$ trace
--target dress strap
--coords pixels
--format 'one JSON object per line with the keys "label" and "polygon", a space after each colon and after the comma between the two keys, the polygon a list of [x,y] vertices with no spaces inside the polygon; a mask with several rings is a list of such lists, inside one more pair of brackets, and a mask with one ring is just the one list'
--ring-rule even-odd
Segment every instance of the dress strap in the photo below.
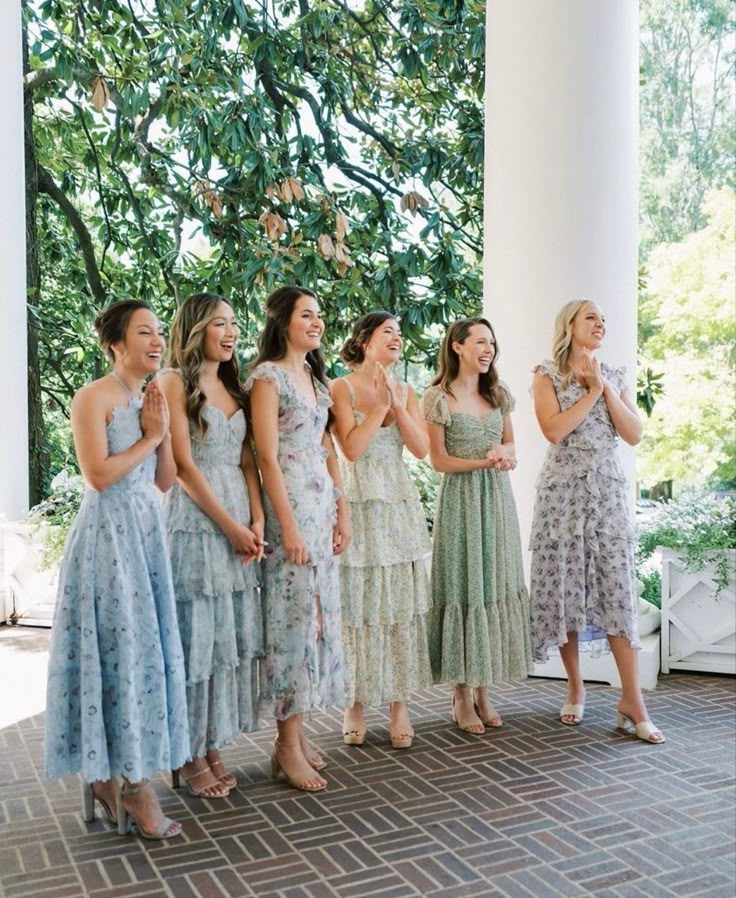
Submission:
{"label": "dress strap", "polygon": [[359,423],[357,417],[356,401],[356,397],[354,388],[352,384],[346,376],[344,379],[346,385],[350,396],[351,406],[356,423]]}

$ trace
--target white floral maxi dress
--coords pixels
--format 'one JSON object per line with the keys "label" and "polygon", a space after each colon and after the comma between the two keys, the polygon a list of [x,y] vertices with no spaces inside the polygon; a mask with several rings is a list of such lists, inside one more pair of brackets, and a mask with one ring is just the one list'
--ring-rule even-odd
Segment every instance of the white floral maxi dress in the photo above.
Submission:
{"label": "white floral maxi dress", "polygon": [[[625,638],[636,648],[640,647],[637,625],[637,597],[635,573],[635,532],[630,518],[627,481],[617,451],[618,439],[605,400],[602,395],[580,425],[556,445],[550,445],[537,484],[530,543],[532,554],[531,577],[531,624],[534,659],[545,662],[549,648],[566,644],[568,632],[577,632],[579,642],[588,642],[593,656],[608,650],[607,634]],[[584,395],[584,387],[575,381],[561,389],[562,376],[548,359],[536,368],[551,378],[562,410],[569,408]],[[603,377],[621,391],[626,387],[625,369],[602,365]]]}
{"label": "white floral maxi dress", "polygon": [[[340,464],[346,498],[349,503],[354,539],[339,560],[348,707],[358,702],[373,705],[409,700],[412,691],[432,685],[427,628],[430,594],[425,562],[432,549],[418,493],[403,460],[403,440],[395,421],[388,426],[380,428],[360,458],[351,463],[340,454]],[[354,388],[346,379],[355,420],[358,425],[366,417],[356,409]],[[407,386],[402,384],[402,395],[405,403]]]}
{"label": "white floral maxi dress", "polygon": [[[261,697],[279,721],[317,706],[344,706],[345,696],[340,600],[337,563],[332,551],[332,532],[336,519],[337,493],[327,467],[327,451],[322,445],[331,399],[327,389],[315,380],[317,403],[313,405],[301,394],[286,370],[266,361],[254,369],[245,386],[248,393],[257,379],[275,384],[279,394],[278,426],[279,430],[278,459],[293,512],[307,548],[309,561],[307,565],[292,564],[286,558],[280,525],[266,492],[264,498],[266,525],[265,538],[269,545],[263,566],[263,577],[266,657]],[[321,635],[318,631],[317,598],[321,612]]]}

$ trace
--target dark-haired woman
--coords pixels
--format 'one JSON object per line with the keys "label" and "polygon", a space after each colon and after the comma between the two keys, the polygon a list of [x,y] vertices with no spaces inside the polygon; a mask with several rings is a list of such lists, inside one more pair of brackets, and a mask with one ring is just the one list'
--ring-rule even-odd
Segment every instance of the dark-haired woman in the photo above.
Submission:
{"label": "dark-haired woman", "polygon": [[345,699],[339,587],[335,556],[346,549],[351,537],[347,505],[341,495],[338,465],[327,424],[331,400],[319,349],[324,327],[315,293],[302,287],[291,286],[278,289],[266,301],[266,323],[259,341],[259,351],[245,389],[250,392],[252,426],[264,490],[268,552],[264,561],[266,636],[265,695],[277,720],[278,736],[272,758],[272,775],[283,772],[292,786],[311,792],[326,788],[327,783],[316,769],[325,765],[311,761],[302,723],[303,714],[315,706],[344,706]]}
{"label": "dark-haired woman", "polygon": [[348,692],[343,731],[345,745],[362,745],[366,737],[363,706],[390,704],[390,739],[394,748],[409,749],[414,738],[407,707],[411,691],[431,685],[427,628],[429,584],[424,561],[432,550],[417,490],[403,460],[404,446],[417,458],[425,458],[429,445],[412,387],[392,379],[389,373],[401,356],[402,343],[398,320],[387,311],[368,313],[356,323],[340,354],[352,373],[332,382],[334,433],[340,453],[340,466],[355,536],[340,560],[340,575],[344,645]]}
{"label": "dark-haired woman", "polygon": [[241,733],[257,729],[258,660],[263,654],[263,627],[258,579],[258,564],[263,554],[264,517],[258,473],[247,433],[243,393],[235,352],[239,331],[233,308],[219,295],[204,293],[188,297],[178,310],[172,326],[168,360],[169,368],[159,378],[170,409],[172,446],[177,469],[177,482],[166,496],[164,506],[187,679],[187,698],[192,759],[180,772],[193,796],[208,798],[223,798],[237,785],[234,775],[226,770],[219,751]]}
{"label": "dark-haired woman", "polygon": [[166,538],[155,486],[166,491],[174,481],[175,469],[170,442],[167,404],[155,380],[141,393],[145,378],[158,371],[165,346],[160,323],[145,302],[127,301],[112,306],[98,316],[96,324],[100,343],[112,362],[111,373],[79,389],[72,402],[71,423],[79,465],[88,487],[65,548],[52,634],[48,680],[45,759],[47,777],[79,772],[82,776],[85,820],[93,820],[95,800],[122,834],[129,832],[129,816],[143,837],[161,839],[179,835],[182,827],[164,816],[149,780],[158,770],[181,766],[189,756],[184,670]]}
{"label": "dark-haired woman", "polygon": [[529,597],[524,583],[518,521],[508,473],[516,465],[511,417],[514,401],[506,387],[499,381],[495,363],[499,352],[491,324],[481,317],[456,321],[447,332],[440,351],[438,375],[424,394],[422,407],[430,440],[430,460],[435,470],[443,474],[437,505],[433,538],[432,581],[433,608],[430,614],[430,650],[435,681],[453,683],[454,720],[463,731],[482,735],[486,726],[497,727],[503,724],[492,704],[487,690],[500,681],[527,676],[531,669],[529,630]]}

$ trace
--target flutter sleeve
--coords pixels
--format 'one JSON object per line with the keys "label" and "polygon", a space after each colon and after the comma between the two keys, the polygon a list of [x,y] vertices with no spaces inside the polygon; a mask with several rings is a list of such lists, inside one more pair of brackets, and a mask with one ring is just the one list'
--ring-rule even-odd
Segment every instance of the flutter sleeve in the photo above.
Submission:
{"label": "flutter sleeve", "polygon": [[421,408],[422,416],[427,422],[445,427],[449,426],[451,422],[451,417],[444,392],[437,386],[429,386],[423,395]]}
{"label": "flutter sleeve", "polygon": [[501,381],[500,380],[499,385],[502,391],[501,410],[503,416],[507,416],[513,412],[516,406],[516,401],[508,386],[505,382]]}
{"label": "flutter sleeve", "polygon": [[623,392],[628,387],[627,370],[626,366],[614,366],[603,364],[602,369],[603,376],[612,383],[619,393]]}
{"label": "flutter sleeve", "polygon": [[244,386],[245,393],[250,392],[256,380],[260,380],[274,384],[279,394],[282,392],[282,384],[281,373],[276,366],[265,362],[253,369]]}

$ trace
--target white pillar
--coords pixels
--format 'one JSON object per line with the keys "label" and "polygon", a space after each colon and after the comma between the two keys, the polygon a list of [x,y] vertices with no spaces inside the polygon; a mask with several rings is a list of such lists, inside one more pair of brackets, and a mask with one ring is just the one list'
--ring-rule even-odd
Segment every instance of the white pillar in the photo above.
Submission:
{"label": "white pillar", "polygon": [[0,379],[4,400],[2,432],[0,436],[0,520],[13,520],[23,516],[28,508],[28,427],[26,279],[25,258],[25,203],[23,83],[21,35],[21,0],[4,0],[0,5],[0,107],[3,123],[3,162],[0,168],[0,194],[3,210],[0,220],[0,271],[2,275],[2,298],[0,302]]}
{"label": "white pillar", "polygon": [[[569,299],[588,298],[598,303],[606,315],[608,333],[600,359],[627,366],[632,394],[635,389],[638,237],[638,0],[487,0],[484,262],[484,312],[494,325],[501,350],[499,370],[518,400],[514,421],[519,464],[513,480],[524,544],[528,541],[534,498],[534,484],[547,447],[537,425],[529,393],[533,365],[550,356],[554,314]],[[634,452],[626,449],[623,460],[633,487],[635,477]]]}

